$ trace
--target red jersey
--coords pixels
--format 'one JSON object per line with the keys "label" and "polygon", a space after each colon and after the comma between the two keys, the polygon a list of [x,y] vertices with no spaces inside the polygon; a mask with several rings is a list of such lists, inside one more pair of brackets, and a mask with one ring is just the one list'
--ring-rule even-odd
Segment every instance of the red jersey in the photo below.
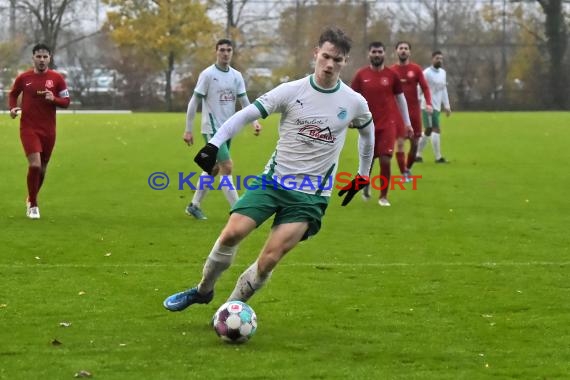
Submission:
{"label": "red jersey", "polygon": [[428,105],[431,105],[431,96],[428,85],[421,67],[414,63],[409,63],[405,65],[394,64],[390,68],[398,73],[402,87],[410,113],[415,111],[419,112],[420,108],[417,86],[420,85],[425,98]]}
{"label": "red jersey", "polygon": [[378,130],[392,127],[396,128],[397,123],[401,118],[399,109],[396,103],[395,97],[403,92],[398,74],[394,71],[386,67],[379,71],[372,70],[369,66],[360,69],[355,75],[351,84],[352,89],[361,94],[367,100],[369,108],[372,114],[375,127]]}
{"label": "red jersey", "polygon": [[[56,106],[67,108],[70,102],[69,93],[64,78],[58,73],[52,70],[48,70],[42,73],[37,73],[32,69],[21,74],[17,77],[9,94],[9,109],[17,107],[17,102],[18,96],[22,93],[20,129],[32,129],[41,131],[47,134],[55,134],[56,118]],[[53,93],[55,97],[54,101],[45,100],[45,90],[49,90]]]}

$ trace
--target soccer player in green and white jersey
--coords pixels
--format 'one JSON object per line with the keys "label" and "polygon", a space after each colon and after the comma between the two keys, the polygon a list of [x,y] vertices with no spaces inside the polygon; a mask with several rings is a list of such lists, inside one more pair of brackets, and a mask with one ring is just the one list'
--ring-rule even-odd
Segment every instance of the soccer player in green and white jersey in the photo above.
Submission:
{"label": "soccer player in green and white jersey", "polygon": [[424,74],[430,90],[433,111],[431,115],[427,113],[425,100],[422,96],[422,111],[423,123],[426,128],[420,140],[415,162],[423,162],[422,153],[431,136],[432,145],[436,163],[445,163],[449,162],[441,155],[440,118],[441,108],[442,104],[447,117],[449,117],[451,113],[449,98],[447,90],[447,86],[446,71],[442,68],[443,62],[443,55],[441,51],[437,50],[432,53],[432,65],[424,70]]}
{"label": "soccer player in green and white jersey", "polygon": [[[250,104],[246,91],[245,83],[241,73],[230,66],[233,53],[232,41],[225,39],[221,39],[216,44],[216,63],[203,70],[200,74],[194,91],[187,108],[186,127],[183,138],[188,145],[193,145],[193,125],[199,101],[202,101],[202,109],[201,132],[206,142],[210,140],[224,122],[236,112],[236,100],[239,99],[243,109]],[[217,160],[219,172],[222,177],[221,182],[228,185],[221,188],[230,205],[234,205],[238,198],[238,194],[232,181],[232,173],[233,163],[229,154],[230,140],[219,149]],[[208,187],[197,188],[191,203],[186,207],[186,213],[198,219],[207,219],[200,207],[201,203],[208,191]],[[253,124],[257,136],[261,130],[261,126],[256,119]],[[199,183],[207,182],[200,179]],[[206,176],[205,171],[201,176]]]}
{"label": "soccer player in green and white jersey", "polygon": [[[368,183],[374,145],[374,125],[366,100],[339,79],[340,71],[346,64],[352,41],[341,29],[328,28],[323,31],[314,52],[315,65],[314,74],[302,79],[282,84],[259,98],[253,104],[238,112],[227,121],[205,147],[196,156],[195,161],[207,172],[212,170],[220,146],[243,128],[247,123],[275,112],[281,113],[277,146],[264,171],[257,179],[257,188],[250,187],[233,207],[228,221],[215,243],[204,265],[200,283],[195,287],[166,298],[162,305],[170,311],[180,311],[195,303],[209,303],[213,297],[215,284],[220,275],[231,265],[240,242],[267,219],[274,215],[272,229],[256,261],[241,274],[229,299],[247,301],[267,280],[283,256],[300,242],[318,233],[332,190],[323,185],[323,178],[334,177],[349,125],[357,129],[359,133],[359,162],[358,173],[349,185],[338,193],[342,196],[346,193],[343,204],[347,204],[361,188]],[[287,189],[280,185],[284,178],[292,178],[297,186]]]}

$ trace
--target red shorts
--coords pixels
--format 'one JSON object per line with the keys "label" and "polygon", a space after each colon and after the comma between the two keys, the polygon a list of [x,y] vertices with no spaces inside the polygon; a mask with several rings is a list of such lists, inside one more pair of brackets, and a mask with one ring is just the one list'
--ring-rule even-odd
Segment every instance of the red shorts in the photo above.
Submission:
{"label": "red shorts", "polygon": [[51,156],[55,143],[56,138],[55,134],[50,134],[46,135],[40,131],[33,130],[28,128],[24,129],[20,129],[20,136],[21,140],[26,156],[27,156],[33,153],[41,153],[41,158],[43,162],[48,162]]}
{"label": "red shorts", "polygon": [[[414,137],[419,138],[422,134],[422,125],[421,112],[419,108],[415,110],[409,111],[410,120],[414,133]],[[403,123],[398,123],[398,131],[397,138],[407,138],[407,132],[405,127]]]}
{"label": "red shorts", "polygon": [[393,156],[394,147],[396,140],[396,125],[392,125],[384,128],[375,130],[375,135],[374,158],[382,156]]}

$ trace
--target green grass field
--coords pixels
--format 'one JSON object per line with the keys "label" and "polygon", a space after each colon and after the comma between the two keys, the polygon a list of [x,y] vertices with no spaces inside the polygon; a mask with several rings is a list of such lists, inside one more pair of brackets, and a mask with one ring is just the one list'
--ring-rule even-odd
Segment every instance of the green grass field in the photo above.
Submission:
{"label": "green grass field", "polygon": [[[0,122],[0,379],[66,379],[83,369],[98,379],[562,379],[570,379],[570,210],[567,160],[570,143],[570,113],[458,113],[443,119],[443,153],[453,163],[435,166],[430,145],[425,154],[426,162],[415,166],[414,174],[421,175],[417,190],[391,191],[392,208],[381,208],[373,201],[365,203],[358,197],[345,209],[336,194],[331,200],[320,234],[294,249],[279,266],[269,284],[250,301],[260,320],[257,334],[246,345],[234,346],[222,343],[208,325],[213,313],[229,294],[240,272],[255,259],[269,229],[269,223],[253,233],[242,245],[234,265],[218,282],[214,302],[179,313],[167,313],[160,304],[167,295],[195,284],[200,278],[202,264],[227,217],[227,204],[220,191],[211,192],[202,207],[210,219],[199,222],[183,214],[192,192],[176,188],[177,173],[198,170],[191,159],[200,145],[188,149],[181,140],[184,114],[59,115],[58,140],[45,184],[39,197],[42,220],[34,221],[25,218],[26,162],[19,141],[17,122],[4,115]],[[275,146],[277,118],[271,118],[257,139],[248,128],[236,138],[232,147],[236,175],[258,174]],[[338,170],[356,170],[356,132],[351,130]],[[149,189],[147,177],[156,171],[166,172],[173,182],[164,192]]]}

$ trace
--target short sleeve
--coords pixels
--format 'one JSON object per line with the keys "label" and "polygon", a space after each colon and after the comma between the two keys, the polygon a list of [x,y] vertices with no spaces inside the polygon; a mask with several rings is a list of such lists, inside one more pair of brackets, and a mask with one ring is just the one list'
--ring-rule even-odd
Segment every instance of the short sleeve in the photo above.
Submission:
{"label": "short sleeve", "polygon": [[396,72],[393,72],[393,93],[396,95],[403,93],[403,90],[399,76]]}
{"label": "short sleeve", "polygon": [[244,95],[246,93],[246,89],[245,82],[241,73],[238,72],[238,80],[236,92],[237,95],[240,96]]}
{"label": "short sleeve", "polygon": [[352,121],[353,127],[359,129],[363,128],[369,125],[372,121],[372,115],[369,110],[367,102],[364,97],[360,96],[360,100],[357,104],[355,115]]}
{"label": "short sleeve", "polygon": [[283,112],[287,105],[290,97],[290,90],[286,84],[281,84],[281,85],[257,98],[254,102],[254,104],[259,110],[261,114],[264,119],[269,115],[275,112]]}
{"label": "short sleeve", "polygon": [[205,70],[200,73],[194,92],[195,93],[200,96],[203,97],[207,96],[208,92],[209,75],[207,71]]}

